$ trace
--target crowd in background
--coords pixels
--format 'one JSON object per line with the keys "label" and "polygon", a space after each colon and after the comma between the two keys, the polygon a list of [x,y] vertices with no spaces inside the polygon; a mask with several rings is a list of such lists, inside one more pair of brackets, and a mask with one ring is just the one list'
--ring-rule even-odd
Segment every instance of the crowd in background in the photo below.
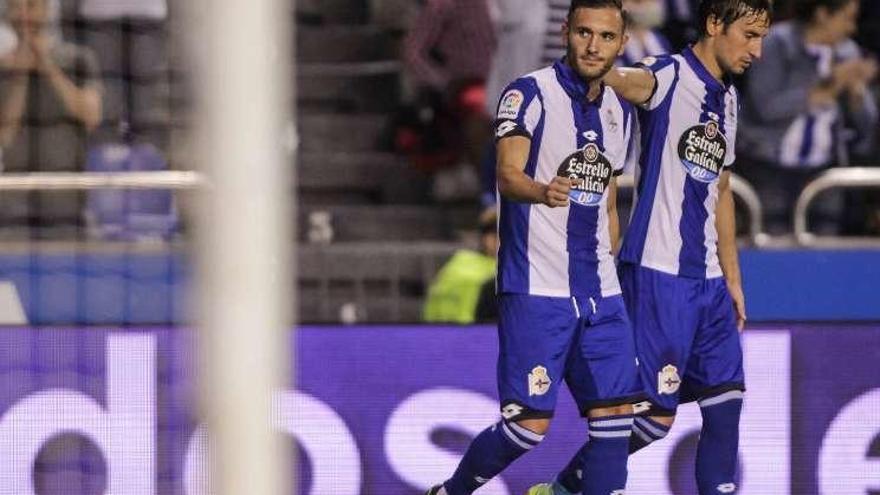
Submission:
{"label": "crowd in background", "polygon": [[[170,104],[166,90],[169,77],[167,53],[158,48],[166,42],[164,28],[169,9],[165,0],[0,0],[0,170],[4,173],[161,170],[167,168],[163,139],[168,133]],[[4,192],[0,196],[0,223],[5,231],[19,232],[29,237],[87,235],[102,239],[168,238],[175,231],[178,220],[172,197],[168,191],[93,191],[86,194],[72,191]]]}
{"label": "crowd in background", "polygon": [[[858,165],[877,166],[877,38],[866,35],[880,20],[877,2],[852,0],[777,1],[775,23],[765,43],[763,56],[737,84],[743,113],[736,171],[755,187],[764,205],[766,230],[772,234],[790,233],[793,205],[804,186],[827,168]],[[414,158],[414,163],[434,173],[436,200],[471,198],[480,176],[483,205],[493,204],[494,164],[489,127],[501,89],[514,78],[552,62],[563,54],[561,31],[569,3],[565,0],[426,0],[411,15],[402,55],[406,71],[408,100],[417,106],[429,106],[447,119],[422,128],[423,133],[436,135],[430,147],[412,136],[398,142],[398,149]],[[647,56],[678,51],[696,38],[692,22],[697,0],[623,0],[630,17],[630,40],[619,63],[627,66]],[[880,234],[876,204],[871,195],[835,193],[819,203],[815,217],[819,230],[829,233]]]}
{"label": "crowd in background", "polygon": [[[779,0],[773,26],[764,44],[763,56],[736,84],[741,104],[741,121],[735,171],[755,188],[763,205],[765,232],[776,235],[791,234],[794,205],[804,186],[831,167],[880,166],[878,155],[878,37],[868,35],[880,22],[878,2],[854,0]],[[415,165],[434,174],[434,201],[475,199],[474,190],[480,189],[481,224],[492,218],[495,195],[495,160],[491,124],[501,91],[513,79],[556,61],[565,52],[561,32],[569,4],[568,0],[425,0],[419,9],[411,10],[402,52],[406,79],[405,100],[417,109],[431,108],[416,115],[444,118],[420,122],[419,133],[402,124],[409,135],[398,134],[397,149],[408,156]],[[629,41],[617,64],[628,66],[650,56],[676,52],[694,41],[698,33],[692,23],[699,0],[623,0],[629,16]],[[880,196],[876,192],[835,190],[823,194],[810,211],[814,231],[830,234],[880,235]],[[451,283],[441,276],[429,294],[426,320],[472,322],[475,297],[467,297],[469,320],[454,312],[436,312],[437,301],[462,299],[467,292],[441,289]],[[491,284],[492,274],[478,268],[492,255],[485,249],[482,260],[463,267],[464,256],[453,257],[445,273],[484,274],[471,286],[485,288]]]}

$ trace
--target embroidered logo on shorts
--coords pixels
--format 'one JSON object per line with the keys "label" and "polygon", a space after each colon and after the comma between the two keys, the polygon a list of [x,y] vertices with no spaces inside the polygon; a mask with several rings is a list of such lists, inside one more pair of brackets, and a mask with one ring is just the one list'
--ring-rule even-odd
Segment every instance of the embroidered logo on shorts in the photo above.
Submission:
{"label": "embroidered logo on shorts", "polygon": [[509,420],[519,415],[523,412],[523,407],[519,405],[515,404],[508,404],[502,408],[501,414],[503,418]]}
{"label": "embroidered logo on shorts", "polygon": [[666,365],[658,374],[658,394],[668,394],[670,395],[676,393],[679,389],[681,382],[677,367],[670,365]]}
{"label": "embroidered logo on shorts", "polygon": [[615,490],[614,491],[609,494],[611,495],[625,495],[625,490],[621,490]]}
{"label": "embroidered logo on shorts", "polygon": [[528,384],[529,396],[540,396],[546,394],[552,382],[545,367],[536,365],[528,376]]}
{"label": "embroidered logo on shorts", "polygon": [[734,493],[736,489],[736,487],[735,483],[723,483],[725,484],[721,484],[716,487],[719,493],[723,493],[726,494],[730,493]]}

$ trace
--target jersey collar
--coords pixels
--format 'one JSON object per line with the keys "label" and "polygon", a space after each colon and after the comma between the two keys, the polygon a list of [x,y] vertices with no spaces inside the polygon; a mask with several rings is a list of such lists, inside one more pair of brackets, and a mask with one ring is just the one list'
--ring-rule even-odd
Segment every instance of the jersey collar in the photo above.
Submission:
{"label": "jersey collar", "polygon": [[726,92],[732,84],[731,78],[726,76],[723,78],[723,82],[717,80],[699,59],[693,51],[692,47],[687,47],[681,53],[691,68],[706,85],[710,88]]}
{"label": "jersey collar", "polygon": [[591,104],[600,105],[605,92],[605,86],[604,82],[600,82],[600,90],[598,95],[595,100],[591,101],[587,98],[589,87],[577,73],[568,64],[565,57],[556,61],[553,66],[559,83],[569,96],[574,100]]}

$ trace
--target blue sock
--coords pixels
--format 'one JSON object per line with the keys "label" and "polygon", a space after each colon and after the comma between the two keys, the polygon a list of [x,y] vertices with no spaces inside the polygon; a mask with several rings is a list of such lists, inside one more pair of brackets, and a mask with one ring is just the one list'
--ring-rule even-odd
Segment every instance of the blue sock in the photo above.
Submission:
{"label": "blue sock", "polygon": [[589,439],[583,451],[582,464],[581,468],[583,472],[582,491],[583,495],[608,495],[612,493],[622,493],[626,486],[628,450],[633,427],[633,415],[616,415],[589,419]]}
{"label": "blue sock", "polygon": [[534,447],[543,440],[543,436],[530,431],[512,422],[508,423],[503,420],[482,432],[473,440],[452,477],[444,483],[444,487],[449,495],[468,495],[500,473],[515,460]]}
{"label": "blue sock", "polygon": [[579,493],[582,489],[582,484],[583,476],[582,465],[589,440],[581,448],[572,458],[567,465],[559,474],[554,482],[554,493],[559,492],[558,488],[562,488],[568,493],[572,494]]}
{"label": "blue sock", "polygon": [[[629,440],[628,453],[631,454],[664,437],[668,434],[670,428],[647,417],[635,416],[633,426],[633,434]],[[566,467],[560,472],[555,481],[555,486],[563,489],[570,493],[577,493],[581,490],[583,477],[582,465],[585,452],[589,446],[587,442],[570,461]]]}
{"label": "blue sock", "polygon": [[669,433],[670,427],[655,421],[649,417],[636,416],[633,427],[633,434],[630,440],[629,450],[630,454],[634,453],[640,450],[650,444],[665,437]]}
{"label": "blue sock", "polygon": [[715,396],[699,400],[703,422],[696,455],[696,475],[699,495],[711,495],[735,493],[736,489],[735,479],[738,457],[739,423],[743,400],[743,391],[733,390]]}

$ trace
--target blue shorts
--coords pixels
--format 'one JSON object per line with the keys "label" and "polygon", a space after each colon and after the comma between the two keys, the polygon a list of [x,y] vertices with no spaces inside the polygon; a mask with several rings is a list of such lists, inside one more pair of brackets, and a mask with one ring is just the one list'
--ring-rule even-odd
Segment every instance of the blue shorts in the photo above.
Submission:
{"label": "blue shorts", "polygon": [[620,263],[618,274],[630,317],[633,323],[636,346],[640,364],[639,369],[643,385],[650,399],[652,415],[673,415],[679,403],[689,402],[731,390],[744,390],[743,355],[734,306],[723,278],[695,279],[676,276],[633,264]]}
{"label": "blue shorts", "polygon": [[499,297],[499,338],[498,383],[503,417],[509,420],[548,418],[553,416],[561,383],[567,384],[580,411],[585,415],[591,409],[633,403],[645,399],[638,374],[633,335],[622,297],[616,296],[591,300],[511,294],[504,294]]}

